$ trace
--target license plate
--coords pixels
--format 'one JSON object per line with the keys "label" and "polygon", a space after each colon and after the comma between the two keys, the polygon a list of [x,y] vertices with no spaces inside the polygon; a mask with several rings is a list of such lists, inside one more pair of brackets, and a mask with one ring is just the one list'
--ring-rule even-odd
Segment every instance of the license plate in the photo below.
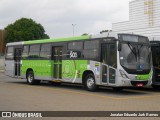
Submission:
{"label": "license plate", "polygon": [[140,83],[135,86],[139,87],[141,87],[145,86],[141,83]]}

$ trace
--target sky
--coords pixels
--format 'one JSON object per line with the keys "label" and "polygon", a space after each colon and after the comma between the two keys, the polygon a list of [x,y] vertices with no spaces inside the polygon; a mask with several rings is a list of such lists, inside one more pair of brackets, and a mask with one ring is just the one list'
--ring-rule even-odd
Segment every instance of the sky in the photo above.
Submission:
{"label": "sky", "polygon": [[100,31],[105,30],[111,30],[112,28],[112,23],[120,22],[129,20],[129,1],[132,1],[130,0],[0,0],[0,29],[4,29],[7,25],[13,23],[18,19],[22,18],[23,17],[32,19],[43,26],[46,32],[50,37],[50,38],[65,37],[73,36],[73,27],[74,29],[74,34],[75,36],[79,36],[85,33],[90,34],[99,34]]}

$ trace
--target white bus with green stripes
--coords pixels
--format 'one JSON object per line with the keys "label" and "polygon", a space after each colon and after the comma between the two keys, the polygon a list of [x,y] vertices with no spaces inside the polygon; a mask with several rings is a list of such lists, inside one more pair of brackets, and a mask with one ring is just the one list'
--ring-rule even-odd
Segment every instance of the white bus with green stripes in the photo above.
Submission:
{"label": "white bus with green stripes", "polygon": [[138,35],[130,34],[115,34],[111,32],[98,35],[90,35],[75,37],[53,39],[37,40],[18,42],[8,43],[6,46],[5,69],[5,74],[12,77],[24,78],[27,79],[28,84],[37,84],[43,80],[55,82],[74,83],[80,84],[84,85],[86,89],[90,91],[94,91],[100,86],[108,86],[113,88],[116,90],[120,90],[125,87],[134,87],[150,86],[152,81],[152,71],[151,50],[149,41],[147,37]]}

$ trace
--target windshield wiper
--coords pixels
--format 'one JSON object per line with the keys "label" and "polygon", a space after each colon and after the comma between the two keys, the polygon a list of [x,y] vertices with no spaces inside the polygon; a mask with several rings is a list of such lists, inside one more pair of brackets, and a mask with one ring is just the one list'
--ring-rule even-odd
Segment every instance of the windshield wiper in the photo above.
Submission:
{"label": "windshield wiper", "polygon": [[135,45],[128,43],[127,43],[130,49],[135,56],[136,57],[136,61],[139,61],[140,57],[140,52],[141,48],[145,45],[141,44],[143,45]]}
{"label": "windshield wiper", "polygon": [[137,45],[138,56],[140,59],[140,50],[143,46],[142,44],[139,48]]}
{"label": "windshield wiper", "polygon": [[134,46],[128,42],[127,44],[132,52],[135,56],[136,58],[136,62],[138,59],[138,57],[137,52],[135,46]]}

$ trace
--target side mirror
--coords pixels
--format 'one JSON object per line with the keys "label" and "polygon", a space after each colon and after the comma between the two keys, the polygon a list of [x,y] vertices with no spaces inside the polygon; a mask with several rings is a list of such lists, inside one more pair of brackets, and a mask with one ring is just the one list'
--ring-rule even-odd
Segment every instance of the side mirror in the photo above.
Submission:
{"label": "side mirror", "polygon": [[120,41],[118,44],[118,51],[121,51],[122,46]]}

